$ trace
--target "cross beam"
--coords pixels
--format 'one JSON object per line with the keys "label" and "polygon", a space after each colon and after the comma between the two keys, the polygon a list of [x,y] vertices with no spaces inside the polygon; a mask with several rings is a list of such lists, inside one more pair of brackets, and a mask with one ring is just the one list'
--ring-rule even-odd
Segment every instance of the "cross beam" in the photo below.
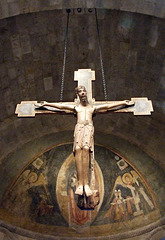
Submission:
{"label": "cross beam", "polygon": [[[88,100],[93,106],[100,105],[107,103],[114,104],[114,103],[118,103],[120,101],[95,101],[92,97],[92,80],[95,80],[95,72],[90,69],[78,69],[80,70],[74,72],[74,80],[78,82],[78,86],[82,85],[86,87],[87,91]],[[36,108],[35,105],[38,101],[22,101],[21,103],[17,105],[15,113],[16,114],[20,117],[35,117],[35,114],[46,114],[51,113],[49,114],[60,113],[70,113],[72,112],[68,110],[63,111],[52,107]],[[122,113],[127,112],[131,112],[135,115],[151,115],[151,112],[153,112],[153,108],[151,100],[148,100],[147,96],[142,98],[131,98],[131,99],[134,103],[134,105],[120,109],[114,109],[113,113],[114,112],[120,112]],[[67,104],[75,106],[79,101],[79,99],[75,99],[75,102],[63,102],[63,104]]]}
{"label": "cross beam", "polygon": [[[67,114],[72,113],[71,111],[67,110],[63,111],[53,107],[48,107],[38,108],[34,105],[37,104],[37,101],[21,101],[21,103],[16,106],[15,114],[19,117],[35,117],[36,114],[49,114],[62,113]],[[74,107],[75,103],[76,102],[63,102],[63,103],[71,105],[71,103]]]}
{"label": "cross beam", "polygon": [[[61,113],[66,114],[73,113],[70,111],[63,111],[52,107],[36,108],[35,105],[38,102],[36,101],[22,101],[19,105],[18,103],[16,108],[15,115],[16,113],[18,117],[35,117],[36,114],[52,114]],[[114,110],[113,112],[122,113],[126,113],[131,112],[135,115],[151,115],[151,112],[153,112],[153,108],[151,100],[148,100],[148,98],[131,98],[131,101],[134,101],[134,105],[129,107]],[[105,101],[95,101],[93,104],[93,106],[104,104],[105,104]],[[106,103],[117,103],[120,101],[106,101]],[[69,102],[70,105],[72,104],[74,107],[75,103],[76,102]],[[67,104],[68,102],[64,102],[64,104]]]}
{"label": "cross beam", "polygon": [[[138,98],[131,98],[131,101],[135,102],[134,103],[134,105],[129,107],[127,107],[120,109],[115,110],[112,112],[122,112],[120,113],[129,112],[133,112],[134,115],[151,115],[151,111],[152,113],[153,111],[152,101],[150,99],[149,101],[147,97],[143,97]],[[107,103],[116,103],[119,101],[97,101],[92,105],[96,106],[94,105],[99,105]]]}

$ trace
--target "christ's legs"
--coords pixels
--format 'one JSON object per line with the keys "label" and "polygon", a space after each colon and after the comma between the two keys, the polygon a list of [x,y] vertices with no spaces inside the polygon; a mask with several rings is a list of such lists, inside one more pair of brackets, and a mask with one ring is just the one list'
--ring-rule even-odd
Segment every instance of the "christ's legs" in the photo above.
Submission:
{"label": "christ's legs", "polygon": [[88,175],[89,173],[89,151],[90,151],[88,146],[84,146],[83,149],[82,158],[83,176],[83,183],[85,192],[87,197],[92,195],[92,191],[90,190],[89,183]]}
{"label": "christ's legs", "polygon": [[75,194],[82,195],[83,193],[83,171],[82,156],[82,149],[78,146],[76,146],[75,151],[75,157],[76,165],[78,180],[78,187],[76,189]]}
{"label": "christ's legs", "polygon": [[[89,183],[88,175],[89,171],[89,148],[88,146],[84,146],[82,150],[79,146],[76,146],[75,153],[76,166],[78,179],[78,187],[76,189],[75,194],[82,195],[83,195],[83,189],[87,197],[92,195],[92,191],[90,190]],[[84,186],[84,189],[83,188]]]}

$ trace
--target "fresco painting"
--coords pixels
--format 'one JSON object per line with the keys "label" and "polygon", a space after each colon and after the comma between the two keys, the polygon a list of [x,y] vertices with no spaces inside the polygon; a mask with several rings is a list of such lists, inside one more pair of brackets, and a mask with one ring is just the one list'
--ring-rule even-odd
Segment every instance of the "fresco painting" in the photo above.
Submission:
{"label": "fresco painting", "polygon": [[[100,168],[97,163],[96,161],[95,164],[95,172],[97,187],[99,190],[101,196],[100,201],[98,205],[95,209],[90,212],[89,210],[81,210],[77,205],[78,200],[81,201],[80,196],[76,195],[75,192],[78,183],[75,165],[75,160],[73,154],[71,154],[65,161],[61,167],[61,168],[58,175],[56,189],[56,194],[58,203],[61,211],[64,217],[69,224],[69,226],[73,226],[76,224],[77,226],[81,226],[85,224],[89,226],[94,219],[95,219],[103,200],[104,192],[104,187],[103,176]],[[83,198],[82,201],[84,200]]]}
{"label": "fresco painting", "polygon": [[155,198],[148,184],[145,179],[141,174],[131,163],[131,159],[128,161],[113,151],[102,146],[95,145],[95,149],[97,158],[95,162],[95,171],[97,186],[100,193],[100,201],[97,207],[93,211],[81,210],[76,203],[78,196],[74,194],[77,183],[77,177],[74,157],[72,153],[72,144],[65,144],[63,145],[55,146],[37,156],[26,165],[15,178],[8,188],[2,200],[1,205],[7,212],[14,216],[23,217],[34,223],[38,223],[43,225],[58,226],[68,226],[72,228],[78,228],[86,226],[99,226],[108,224],[112,227],[122,225],[127,228],[132,221],[136,226],[136,220],[142,216],[150,214],[157,210]]}
{"label": "fresco painting", "polygon": [[127,221],[132,218],[141,215],[148,213],[155,208],[150,196],[147,193],[142,183],[139,175],[133,170],[129,171],[131,172],[124,173],[122,176],[118,176],[115,182],[115,185],[113,189],[113,196],[110,204],[110,208],[106,214],[106,218],[107,217],[109,216],[112,221],[115,222]]}

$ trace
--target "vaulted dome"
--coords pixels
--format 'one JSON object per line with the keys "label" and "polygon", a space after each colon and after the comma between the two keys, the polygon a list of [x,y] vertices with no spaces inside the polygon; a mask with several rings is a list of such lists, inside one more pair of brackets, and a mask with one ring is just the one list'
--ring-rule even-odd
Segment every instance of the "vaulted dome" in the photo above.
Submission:
{"label": "vaulted dome", "polygon": [[[22,240],[32,239],[106,239],[161,239],[164,235],[164,200],[165,112],[165,51],[164,47],[165,37],[165,1],[108,1],[20,1],[1,1],[0,6],[0,92],[1,97],[0,130],[0,148],[1,158],[0,178],[1,182],[0,191],[0,238],[4,240],[7,235],[11,240],[15,237]],[[45,101],[59,102],[60,98],[65,40],[68,11],[69,17],[68,39],[64,81],[63,101],[71,102],[75,97],[75,90],[74,71],[81,69],[91,69],[96,71],[96,79],[93,85],[93,97],[97,100],[104,100],[104,89],[102,75],[96,19],[97,14],[103,63],[108,99],[112,101],[118,101],[135,97],[147,97],[152,100],[154,111],[151,115],[143,116],[135,116],[131,113],[114,113],[102,114],[94,116],[95,136],[95,150],[97,183],[100,188],[100,203],[94,211],[84,211],[77,208],[74,190],[76,180],[75,161],[72,152],[73,132],[76,121],[75,117],[71,115],[48,114],[38,115],[34,118],[17,118],[14,107],[22,101]]]}

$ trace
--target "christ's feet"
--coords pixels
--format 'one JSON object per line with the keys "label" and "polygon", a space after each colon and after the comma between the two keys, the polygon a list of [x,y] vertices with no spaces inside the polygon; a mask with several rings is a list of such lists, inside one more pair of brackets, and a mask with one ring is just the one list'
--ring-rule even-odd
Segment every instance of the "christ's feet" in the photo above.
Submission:
{"label": "christ's feet", "polygon": [[83,195],[83,185],[79,185],[76,189],[75,194],[82,195]]}
{"label": "christ's feet", "polygon": [[85,185],[84,189],[85,191],[86,196],[88,197],[92,195],[92,192],[89,186],[90,185]]}
{"label": "christ's feet", "polygon": [[[91,196],[93,194],[89,186],[90,185],[85,185],[84,188],[85,193],[87,197]],[[75,194],[79,195],[83,195],[83,185],[79,185],[76,189]]]}

